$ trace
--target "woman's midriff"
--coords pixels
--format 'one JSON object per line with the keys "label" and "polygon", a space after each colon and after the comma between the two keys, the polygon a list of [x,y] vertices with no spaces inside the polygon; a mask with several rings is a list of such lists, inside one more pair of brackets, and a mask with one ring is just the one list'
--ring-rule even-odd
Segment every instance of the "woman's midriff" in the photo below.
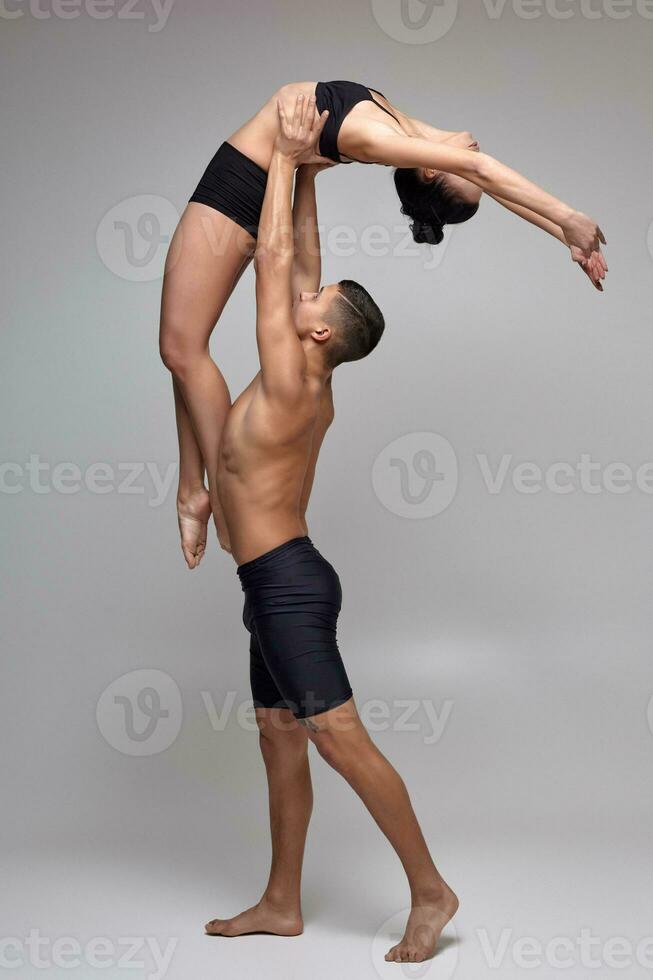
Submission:
{"label": "woman's midriff", "polygon": [[[250,119],[227,139],[229,143],[266,171],[269,169],[274,143],[278,130],[278,117],[277,100],[279,93],[275,92],[265,105]],[[294,104],[297,95],[302,94],[308,97],[315,94],[316,82],[308,82],[292,83],[283,87],[284,99],[288,112],[290,103]]]}

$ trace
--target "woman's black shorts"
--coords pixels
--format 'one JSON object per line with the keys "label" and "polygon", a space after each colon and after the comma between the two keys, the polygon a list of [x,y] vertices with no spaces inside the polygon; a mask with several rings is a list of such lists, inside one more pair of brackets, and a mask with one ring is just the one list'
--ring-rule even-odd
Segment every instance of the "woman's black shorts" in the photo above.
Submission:
{"label": "woman's black shorts", "polygon": [[224,142],[217,151],[207,167],[195,191],[189,200],[210,206],[224,214],[245,229],[256,239],[267,181],[267,173],[260,166],[227,142]]}

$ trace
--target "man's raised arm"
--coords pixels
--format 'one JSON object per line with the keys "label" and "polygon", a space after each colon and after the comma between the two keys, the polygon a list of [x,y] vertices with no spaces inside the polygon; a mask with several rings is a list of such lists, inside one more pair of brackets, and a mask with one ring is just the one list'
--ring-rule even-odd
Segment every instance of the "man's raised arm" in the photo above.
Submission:
{"label": "man's raised arm", "polygon": [[292,285],[293,297],[300,292],[318,292],[321,280],[321,249],[315,188],[315,179],[318,171],[337,164],[330,162],[326,164],[306,164],[299,167],[296,177],[293,211],[293,220],[295,243],[295,256],[292,277]]}
{"label": "man's raised arm", "polygon": [[294,170],[311,151],[319,136],[326,117],[316,119],[314,98],[298,96],[293,119],[288,121],[279,103],[280,127],[270,165],[254,260],[256,276],[257,322],[257,341],[262,372],[263,385],[268,394],[291,396],[299,390],[305,361],[303,350],[295,329],[292,313],[292,289],[291,278],[295,253],[291,202]]}

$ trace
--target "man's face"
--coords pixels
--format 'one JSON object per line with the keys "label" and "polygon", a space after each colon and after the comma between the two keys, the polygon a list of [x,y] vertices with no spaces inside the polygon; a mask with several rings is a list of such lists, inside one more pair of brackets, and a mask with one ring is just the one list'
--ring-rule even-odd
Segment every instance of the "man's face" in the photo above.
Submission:
{"label": "man's face", "polygon": [[293,302],[293,316],[298,335],[302,339],[308,336],[323,325],[324,319],[334,299],[339,292],[338,284],[324,286],[317,292],[300,292]]}

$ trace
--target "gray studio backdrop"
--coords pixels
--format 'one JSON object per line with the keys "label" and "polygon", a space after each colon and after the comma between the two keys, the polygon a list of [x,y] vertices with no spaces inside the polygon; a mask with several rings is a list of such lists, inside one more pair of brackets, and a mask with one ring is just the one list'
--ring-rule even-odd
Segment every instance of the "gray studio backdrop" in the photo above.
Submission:
{"label": "gray studio backdrop", "polygon": [[[646,976],[653,966],[647,840],[652,800],[651,553],[653,496],[651,282],[653,266],[650,70],[653,4],[626,0],[290,2],[175,0],[171,3],[5,0],[0,12],[3,123],[2,364],[3,913],[0,917],[0,973],[14,976],[171,978],[268,975],[330,977],[342,957],[357,977],[394,976],[402,968],[382,960],[408,901],[401,868],[357,798],[312,750],[316,803],[306,856],[303,937],[208,941],[201,936],[205,919],[234,914],[260,897],[269,858],[265,777],[249,704],[247,645],[234,563],[213,542],[199,572],[187,572],[179,549],[174,507],[176,447],[170,380],[156,353],[162,257],[178,216],[215,148],[280,85],[289,80],[351,78],[370,83],[407,111],[444,128],[471,129],[484,148],[600,222],[608,239],[609,278],[604,295],[596,293],[561,245],[486,200],[477,218],[433,251],[409,240],[387,168],[343,166],[318,178],[326,282],[348,276],[364,282],[386,312],[387,334],[370,360],[341,368],[335,381],[336,421],[323,450],[309,516],[311,538],[339,571],[345,592],[339,639],[360,710],[381,747],[404,776],[433,852],[463,902],[443,951],[419,976]],[[214,335],[212,346],[235,396],[256,370],[252,270],[242,279]]]}

